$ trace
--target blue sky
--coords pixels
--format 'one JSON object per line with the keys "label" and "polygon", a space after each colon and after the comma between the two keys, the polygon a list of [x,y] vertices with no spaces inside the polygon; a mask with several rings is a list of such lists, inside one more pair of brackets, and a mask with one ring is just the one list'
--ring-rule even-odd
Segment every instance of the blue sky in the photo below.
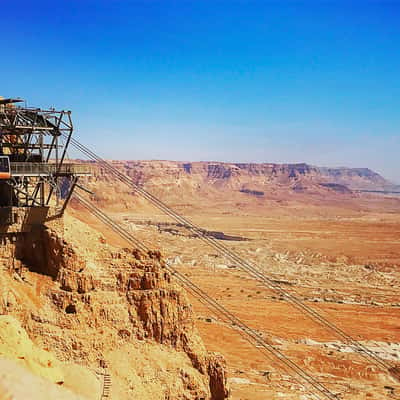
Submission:
{"label": "blue sky", "polygon": [[31,106],[53,106],[73,111],[77,137],[107,158],[138,159],[216,160],[246,162],[306,162],[317,165],[369,167],[400,184],[400,2],[366,1],[325,2],[305,1],[163,1],[66,0],[33,2],[23,0],[1,3],[1,34],[0,95],[24,97]]}

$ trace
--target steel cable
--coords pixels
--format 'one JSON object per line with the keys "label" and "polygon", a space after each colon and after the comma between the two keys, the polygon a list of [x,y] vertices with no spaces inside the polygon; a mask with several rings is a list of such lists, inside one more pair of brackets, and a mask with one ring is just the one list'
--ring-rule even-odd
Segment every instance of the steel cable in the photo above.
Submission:
{"label": "steel cable", "polygon": [[[246,336],[246,340],[253,345],[256,349],[260,350],[259,346],[281,362],[286,368],[292,371],[296,374],[315,390],[330,400],[337,400],[337,396],[305,371],[270,343],[261,338],[257,332],[248,326],[222,305],[212,298],[198,286],[170,265],[166,264],[166,268],[181,282],[199,299],[215,310],[217,315],[222,316],[228,320],[242,332]],[[145,253],[149,253],[150,249],[109,217],[98,208],[78,194],[74,192],[74,197],[97,218],[117,233],[130,244],[135,246]],[[295,377],[294,378],[299,384],[308,390],[306,386]],[[310,392],[315,398],[320,399],[317,394]]]}
{"label": "steel cable", "polygon": [[90,150],[75,139],[71,137],[71,144],[80,151],[92,160],[97,162],[105,169],[111,173],[122,182],[131,187],[143,197],[194,234],[241,268],[251,276],[259,281],[264,285],[277,293],[293,305],[303,313],[308,315],[310,318],[336,333],[342,339],[348,344],[353,347],[353,350],[376,365],[392,374],[394,369],[390,363],[380,358],[365,346],[358,342],[315,310],[290,293],[283,289],[264,274],[259,268],[245,260],[224,245],[220,243],[215,239],[207,236],[204,230],[196,226],[184,217],[178,214],[156,197],[144,189],[139,186],[129,177]]}

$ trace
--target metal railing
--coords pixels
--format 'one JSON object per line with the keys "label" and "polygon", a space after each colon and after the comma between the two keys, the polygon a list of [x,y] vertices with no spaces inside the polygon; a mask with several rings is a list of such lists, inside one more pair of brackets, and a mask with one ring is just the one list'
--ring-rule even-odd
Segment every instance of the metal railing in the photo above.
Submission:
{"label": "metal railing", "polygon": [[60,167],[55,164],[49,163],[40,163],[18,162],[11,162],[10,164],[11,171],[11,175],[49,175],[56,174],[57,172],[61,175],[87,175],[91,174],[91,166],[86,164],[81,164],[65,163]]}

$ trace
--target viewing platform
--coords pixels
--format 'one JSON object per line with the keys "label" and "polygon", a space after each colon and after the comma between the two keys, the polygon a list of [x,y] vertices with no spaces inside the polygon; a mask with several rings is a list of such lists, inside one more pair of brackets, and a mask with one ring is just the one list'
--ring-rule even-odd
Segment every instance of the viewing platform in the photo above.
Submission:
{"label": "viewing platform", "polygon": [[57,164],[45,163],[14,162],[10,162],[11,176],[14,177],[33,177],[48,176],[56,173],[60,176],[87,176],[91,174],[91,166],[86,164],[70,163],[64,163],[60,166],[55,165]]}

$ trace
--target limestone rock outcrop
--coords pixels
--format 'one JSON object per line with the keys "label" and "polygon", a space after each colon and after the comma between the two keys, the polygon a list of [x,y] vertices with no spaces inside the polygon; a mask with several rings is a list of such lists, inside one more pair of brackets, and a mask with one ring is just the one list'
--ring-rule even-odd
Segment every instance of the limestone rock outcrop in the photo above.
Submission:
{"label": "limestone rock outcrop", "polygon": [[[343,167],[329,168],[313,166],[305,163],[288,164],[266,163],[240,163],[206,162],[152,161],[112,161],[113,165],[131,177],[137,185],[152,188],[162,188],[168,185],[174,185],[179,190],[179,185],[184,185],[185,189],[189,187],[220,185],[229,186],[236,188],[253,184],[261,186],[267,183],[273,183],[290,187],[294,182],[301,180],[318,184],[322,183],[339,184],[354,190],[364,189],[369,190],[397,190],[398,186],[394,185],[377,173],[367,168],[347,168]],[[102,168],[94,169],[95,175],[94,180],[98,179],[104,183],[109,184],[113,181]],[[102,192],[106,191],[107,187],[102,185]]]}
{"label": "limestone rock outcrop", "polygon": [[[172,399],[199,399],[222,400],[228,397],[224,362],[221,357],[207,352],[195,328],[192,310],[182,289],[173,281],[158,252],[143,253],[126,249],[119,249],[106,244],[96,231],[72,218],[64,234],[46,229],[3,243],[0,252],[0,314],[16,317],[37,345],[49,351],[61,362],[75,363],[91,369],[108,367],[113,383],[113,399],[149,398]],[[146,375],[153,375],[151,382],[147,381]],[[147,363],[140,359],[140,354],[147,358]]]}

